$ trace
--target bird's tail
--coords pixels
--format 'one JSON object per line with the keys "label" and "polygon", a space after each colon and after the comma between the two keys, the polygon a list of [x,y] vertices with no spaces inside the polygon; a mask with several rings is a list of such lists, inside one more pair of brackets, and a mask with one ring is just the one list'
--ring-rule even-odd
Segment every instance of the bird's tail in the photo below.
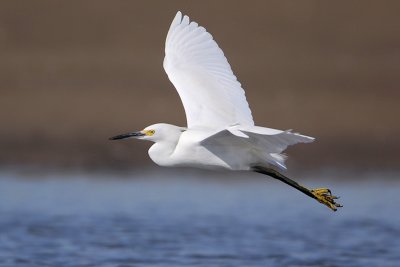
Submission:
{"label": "bird's tail", "polygon": [[261,153],[266,162],[274,165],[279,167],[286,170],[285,161],[288,157],[282,153],[288,146],[300,143],[308,143],[313,142],[315,138],[295,133],[290,130],[285,131],[281,131],[268,128],[260,127],[253,127],[253,128],[242,130],[246,135],[248,135],[251,141],[257,148]]}

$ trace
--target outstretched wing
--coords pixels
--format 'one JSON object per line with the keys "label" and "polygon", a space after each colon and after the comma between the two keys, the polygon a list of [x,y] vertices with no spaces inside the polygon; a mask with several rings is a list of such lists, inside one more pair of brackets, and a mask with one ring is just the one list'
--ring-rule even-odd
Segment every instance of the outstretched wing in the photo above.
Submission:
{"label": "outstretched wing", "polygon": [[235,124],[252,126],[254,124],[250,109],[246,99],[244,91],[234,75],[228,62],[222,51],[209,33],[195,22],[190,22],[188,16],[182,17],[182,13],[178,11],[170,27],[166,41],[164,64],[164,68],[170,80],[177,90],[183,103],[187,119],[188,128],[203,128],[222,129]]}

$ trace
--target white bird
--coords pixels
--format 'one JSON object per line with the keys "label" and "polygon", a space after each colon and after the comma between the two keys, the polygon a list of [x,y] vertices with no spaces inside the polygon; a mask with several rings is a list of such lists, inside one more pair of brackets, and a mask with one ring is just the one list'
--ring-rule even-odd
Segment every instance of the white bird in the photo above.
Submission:
{"label": "white bird", "polygon": [[323,188],[312,190],[306,188],[281,174],[277,169],[286,169],[285,162],[286,157],[282,152],[290,145],[313,142],[314,138],[296,133],[268,128],[255,126],[249,106],[246,99],[244,91],[233,72],[223,52],[213,39],[212,35],[194,21],[190,22],[189,17],[178,12],[173,20],[166,38],[165,55],[163,66],[170,80],[177,90],[184,106],[187,120],[187,128],[164,123],[158,123],[147,127],[142,131],[113,136],[111,140],[123,139],[132,137],[154,142],[149,151],[150,158],[159,166],[192,167],[211,169],[225,169],[239,171],[253,171],[265,174],[282,181],[324,204],[335,211],[341,206],[335,202],[336,197],[332,195],[329,189]]}

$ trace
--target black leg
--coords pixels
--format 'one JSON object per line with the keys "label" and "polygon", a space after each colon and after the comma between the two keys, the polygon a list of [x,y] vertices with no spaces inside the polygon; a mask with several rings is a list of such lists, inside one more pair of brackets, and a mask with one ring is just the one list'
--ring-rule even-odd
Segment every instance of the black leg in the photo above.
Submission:
{"label": "black leg", "polygon": [[285,176],[279,172],[273,169],[260,166],[254,166],[252,169],[253,171],[267,175],[279,180],[295,188],[310,197],[315,199],[321,203],[327,206],[334,211],[336,211],[338,207],[342,207],[341,205],[335,202],[336,197],[332,195],[330,190],[325,188],[311,190],[299,184],[293,180]]}

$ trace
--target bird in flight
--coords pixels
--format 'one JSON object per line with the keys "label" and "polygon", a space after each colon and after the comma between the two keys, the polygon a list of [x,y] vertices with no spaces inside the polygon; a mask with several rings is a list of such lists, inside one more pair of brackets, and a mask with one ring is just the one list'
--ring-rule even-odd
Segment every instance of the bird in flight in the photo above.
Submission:
{"label": "bird in flight", "polygon": [[285,131],[255,126],[249,106],[244,91],[233,72],[223,52],[211,35],[205,28],[190,20],[188,16],[183,16],[181,12],[177,12],[167,34],[163,66],[170,80],[178,92],[183,104],[187,120],[187,128],[164,123],[153,124],[140,131],[118,135],[110,138],[112,140],[135,138],[154,142],[148,152],[151,159],[160,166],[183,167],[193,167],[209,169],[225,169],[237,171],[251,171],[267,175],[279,180],[291,186],[335,211],[342,206],[334,201],[337,199],[328,188],[308,189],[282,174],[280,170],[286,170],[285,162],[286,156],[282,153],[290,145],[313,142],[314,138],[287,130]]}

